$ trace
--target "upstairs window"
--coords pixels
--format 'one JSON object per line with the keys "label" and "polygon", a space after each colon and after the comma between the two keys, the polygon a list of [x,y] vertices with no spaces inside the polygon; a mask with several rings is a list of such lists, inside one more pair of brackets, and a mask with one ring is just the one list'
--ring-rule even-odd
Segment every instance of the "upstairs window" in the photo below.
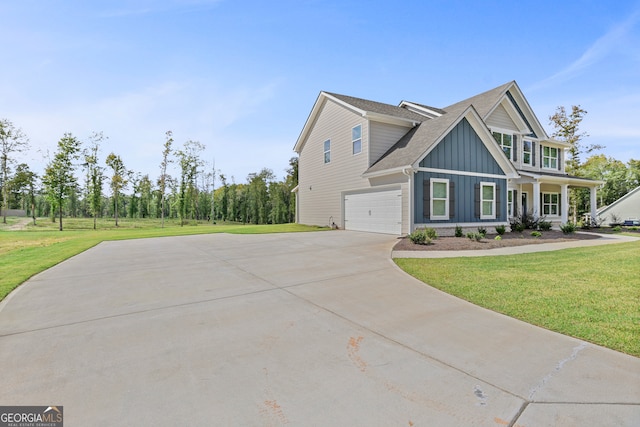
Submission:
{"label": "upstairs window", "polygon": [[542,162],[543,168],[554,169],[558,169],[558,148],[552,147],[544,146],[542,151],[543,153],[542,158]]}
{"label": "upstairs window", "polygon": [[360,153],[362,150],[362,126],[358,125],[352,128],[352,150],[354,155]]}
{"label": "upstairs window", "polygon": [[522,163],[525,165],[532,165],[533,155],[533,142],[530,140],[525,140],[527,139],[523,140],[523,144]]}
{"label": "upstairs window", "polygon": [[512,160],[513,140],[513,136],[510,134],[506,134],[498,132],[493,132],[493,136],[496,141],[501,147],[508,159]]}
{"label": "upstairs window", "polygon": [[330,163],[331,159],[331,142],[330,140],[326,140],[324,143],[324,162],[325,164]]}

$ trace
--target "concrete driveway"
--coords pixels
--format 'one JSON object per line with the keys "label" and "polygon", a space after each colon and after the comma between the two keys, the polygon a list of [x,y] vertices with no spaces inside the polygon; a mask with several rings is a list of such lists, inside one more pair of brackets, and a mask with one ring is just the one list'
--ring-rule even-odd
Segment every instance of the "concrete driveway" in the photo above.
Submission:
{"label": "concrete driveway", "polygon": [[172,426],[176,425],[291,426],[640,426],[640,359],[559,335],[474,306],[433,289],[401,272],[390,259],[393,236],[338,231],[270,235],[206,235],[103,243],[31,279],[0,305],[0,405],[64,405],[65,426]]}

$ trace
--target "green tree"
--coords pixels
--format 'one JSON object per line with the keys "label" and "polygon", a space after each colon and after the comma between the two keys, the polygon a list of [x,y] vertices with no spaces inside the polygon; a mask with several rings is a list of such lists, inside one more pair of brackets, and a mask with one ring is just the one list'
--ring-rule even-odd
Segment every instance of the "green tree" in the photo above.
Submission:
{"label": "green tree", "polygon": [[636,188],[636,187],[640,186],[640,160],[631,159],[627,162],[628,172],[628,178],[627,178],[630,189]]}
{"label": "green tree", "polygon": [[[553,115],[549,117],[550,123],[554,128],[553,137],[569,144],[567,152],[568,155],[565,161],[565,169],[568,174],[578,176],[583,176],[581,156],[604,147],[600,145],[594,144],[586,144],[582,141],[589,135],[585,132],[581,132],[579,128],[582,121],[587,112],[579,106],[573,105],[569,114],[563,106],[557,107],[556,111]],[[580,188],[572,188],[569,195],[570,201],[570,211],[575,222],[581,214],[588,211],[588,204],[584,202],[587,196],[588,190]]]}
{"label": "green tree", "polygon": [[139,203],[139,207],[138,211],[141,218],[146,218],[151,216],[151,209],[152,205],[153,195],[152,183],[148,175],[144,175],[140,180],[139,184],[140,198]]}
{"label": "green tree", "polygon": [[197,211],[198,205],[198,191],[196,181],[199,169],[203,164],[199,154],[206,148],[201,142],[189,140],[184,144],[183,149],[176,152],[179,161],[181,174],[178,201],[178,214],[180,219],[181,227],[184,223],[186,218],[200,217]]}
{"label": "green tree", "polygon": [[160,196],[161,205],[160,209],[161,215],[161,220],[162,228],[164,227],[165,207],[165,195],[167,183],[167,169],[169,164],[173,160],[171,160],[170,156],[172,152],[172,146],[173,140],[172,135],[172,131],[168,130],[165,134],[166,140],[165,138],[164,148],[162,154],[162,160],[160,166],[161,173],[159,179],[158,183]]}
{"label": "green tree", "polygon": [[33,224],[36,224],[35,204],[36,200],[36,191],[37,175],[29,169],[28,165],[24,163],[17,165],[16,171],[12,180],[11,187],[22,196],[20,197],[21,203],[21,209],[26,210],[33,220]]}
{"label": "green tree", "polygon": [[86,171],[86,197],[88,204],[88,209],[93,218],[93,229],[95,230],[97,226],[97,218],[102,215],[102,200],[103,194],[104,168],[99,166],[98,157],[98,153],[100,148],[100,144],[105,138],[101,132],[96,132],[90,138],[90,142],[89,146],[84,152],[84,167]]}
{"label": "green tree", "polygon": [[6,119],[0,119],[0,183],[2,187],[3,211],[3,223],[7,223],[6,219],[8,206],[9,180],[10,165],[15,162],[14,154],[28,150],[28,140],[22,131],[14,126],[13,123]]}
{"label": "green tree", "polygon": [[63,231],[63,202],[75,189],[77,185],[76,179],[74,175],[75,168],[74,161],[78,159],[81,145],[80,141],[69,133],[65,133],[58,143],[58,147],[53,159],[48,164],[45,169],[45,173],[42,180],[45,187],[48,198],[52,206],[57,208],[59,213],[59,230]]}
{"label": "green tree", "polygon": [[629,191],[628,172],[626,165],[620,161],[601,154],[589,157],[586,162],[581,166],[581,172],[583,176],[591,179],[604,181],[604,185],[597,192],[599,207],[611,204],[623,196]]}
{"label": "green tree", "polygon": [[112,169],[111,183],[111,187],[113,195],[114,203],[115,226],[118,227],[119,207],[119,199],[121,190],[125,188],[128,182],[127,177],[127,171],[121,158],[112,152],[107,156],[106,161],[107,166]]}

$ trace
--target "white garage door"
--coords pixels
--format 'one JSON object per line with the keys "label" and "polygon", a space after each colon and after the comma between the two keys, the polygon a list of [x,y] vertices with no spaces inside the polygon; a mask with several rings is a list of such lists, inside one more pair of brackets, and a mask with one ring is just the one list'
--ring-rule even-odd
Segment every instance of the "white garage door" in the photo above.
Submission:
{"label": "white garage door", "polygon": [[402,209],[402,204],[401,189],[393,190],[352,194],[346,195],[344,199],[345,213],[345,229],[350,230],[372,232],[401,235]]}

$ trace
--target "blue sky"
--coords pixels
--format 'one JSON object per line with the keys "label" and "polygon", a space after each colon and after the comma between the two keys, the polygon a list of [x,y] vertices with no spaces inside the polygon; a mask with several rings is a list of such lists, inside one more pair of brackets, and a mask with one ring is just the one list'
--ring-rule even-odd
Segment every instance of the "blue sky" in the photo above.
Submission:
{"label": "blue sky", "polygon": [[441,108],[515,79],[549,134],[548,118],[558,106],[580,104],[588,113],[581,128],[591,136],[585,142],[605,145],[604,154],[623,161],[640,158],[640,1],[400,1],[334,1],[314,0],[276,1],[208,0],[6,0],[0,3],[3,66],[0,70],[0,117],[9,119],[30,137],[32,150],[24,157],[38,173],[43,169],[43,153],[55,151],[56,143],[66,131],[84,140],[94,131],[102,131],[110,139],[102,145],[102,158],[112,151],[121,156],[128,168],[157,178],[165,132],[172,129],[178,147],[187,140],[198,140],[208,147],[203,157],[236,183],[244,182],[248,174],[267,167],[283,178],[296,140],[319,92],[323,90],[395,104],[405,99]]}

